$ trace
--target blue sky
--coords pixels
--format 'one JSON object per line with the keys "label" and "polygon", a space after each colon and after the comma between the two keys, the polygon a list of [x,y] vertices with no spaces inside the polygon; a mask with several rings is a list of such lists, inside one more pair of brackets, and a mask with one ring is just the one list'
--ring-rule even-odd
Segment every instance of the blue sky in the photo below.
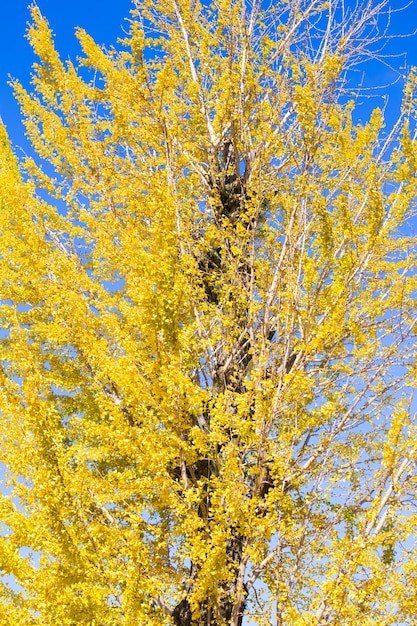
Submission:
{"label": "blue sky", "polygon": [[[78,25],[91,34],[98,43],[110,45],[116,42],[117,38],[123,36],[123,29],[128,27],[126,20],[129,16],[129,12],[133,7],[131,0],[72,0],[68,3],[57,0],[38,0],[37,4],[42,12],[47,18],[55,34],[56,45],[63,59],[70,57],[73,61],[80,52],[79,46],[73,32]],[[31,0],[3,0],[1,8],[0,35],[0,114],[7,127],[10,136],[14,144],[24,145],[23,131],[18,107],[13,96],[11,87],[7,84],[9,75],[22,81],[26,86],[29,82],[32,63],[36,61],[25,35],[30,15],[28,7]]]}
{"label": "blue sky", "polygon": [[[117,38],[123,35],[123,27],[127,28],[126,18],[133,7],[131,0],[73,0],[63,3],[58,0],[38,0],[38,4],[43,14],[47,17],[54,32],[57,46],[63,59],[70,57],[74,60],[79,53],[79,47],[74,35],[74,29],[78,26],[85,28],[98,43],[109,45],[115,42]],[[0,28],[0,114],[15,145],[25,146],[25,142],[18,107],[14,100],[11,88],[7,85],[8,75],[18,78],[27,86],[30,79],[31,66],[35,58],[27,41],[24,36],[29,18],[28,0],[2,0],[2,18]],[[392,14],[389,32],[393,35],[412,33],[417,27],[417,0],[412,0],[410,6]],[[417,65],[417,34],[409,37],[396,39],[389,44],[386,52],[394,54],[407,53],[407,65]],[[369,86],[389,84],[395,75],[382,64],[371,63],[364,67],[366,74],[366,82]],[[399,84],[388,90],[391,99],[388,114],[393,117],[400,101],[401,88]],[[391,6],[395,11],[407,4],[408,0],[391,0]],[[398,66],[402,64],[400,59],[393,59],[393,63]],[[373,99],[370,106],[376,106],[381,103]]]}

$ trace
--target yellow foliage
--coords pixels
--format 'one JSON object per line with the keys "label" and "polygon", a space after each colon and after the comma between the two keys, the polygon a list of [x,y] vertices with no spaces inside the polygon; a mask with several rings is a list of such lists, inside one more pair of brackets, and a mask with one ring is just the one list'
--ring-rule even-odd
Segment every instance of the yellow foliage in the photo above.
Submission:
{"label": "yellow foliage", "polygon": [[[16,82],[15,89],[34,154],[18,161],[0,125],[0,433],[0,460],[8,472],[0,502],[1,625],[242,625],[243,613],[258,625],[399,624],[415,617],[417,562],[410,547],[415,540],[416,436],[412,391],[416,377],[416,244],[406,225],[413,215],[416,193],[415,72],[405,87],[403,108],[390,145],[384,142],[384,113],[376,108],[365,123],[358,125],[355,101],[344,98],[345,73],[354,61],[355,37],[361,37],[375,16],[373,8],[357,14],[349,27],[339,28],[330,2],[281,0],[264,12],[255,4],[226,0],[210,5],[180,0],[167,3],[142,0],[132,13],[131,29],[119,51],[105,51],[83,30],[76,31],[83,53],[79,67],[61,61],[46,20],[34,6],[28,37],[37,57],[31,94]],[[305,32],[329,18],[320,42],[306,46]]]}

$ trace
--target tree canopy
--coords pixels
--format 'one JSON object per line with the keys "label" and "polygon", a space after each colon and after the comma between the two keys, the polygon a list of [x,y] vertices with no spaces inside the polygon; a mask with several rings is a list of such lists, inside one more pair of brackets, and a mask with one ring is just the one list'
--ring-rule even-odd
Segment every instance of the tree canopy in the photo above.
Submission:
{"label": "tree canopy", "polygon": [[412,229],[416,198],[415,73],[408,74],[397,122],[386,130],[383,110],[374,109],[365,122],[358,123],[358,89],[352,69],[372,54],[381,36],[377,18],[388,5],[365,2],[352,9],[341,0],[279,0],[267,5],[259,1],[138,0],[125,39],[107,51],[78,29],[82,55],[77,64],[59,59],[46,18],[34,6],[28,36],[39,61],[34,66],[32,92],[13,82],[33,153],[17,159],[2,125],[0,143],[0,240],[1,330],[0,461],[8,470],[0,501],[1,624],[126,626],[361,625],[413,623],[417,599],[416,506],[415,346],[416,324],[416,239]]}

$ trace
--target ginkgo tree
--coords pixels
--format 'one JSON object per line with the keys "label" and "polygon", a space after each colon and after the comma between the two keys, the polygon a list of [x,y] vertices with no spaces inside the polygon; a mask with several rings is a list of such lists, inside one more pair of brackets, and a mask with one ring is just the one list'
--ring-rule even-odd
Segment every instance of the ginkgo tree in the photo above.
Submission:
{"label": "ginkgo tree", "polygon": [[39,61],[34,66],[32,92],[13,82],[33,152],[18,160],[1,126],[0,181],[1,388],[0,401],[0,460],[7,472],[0,500],[1,625],[240,626],[244,624],[300,626],[414,624],[417,599],[417,555],[415,551],[417,434],[415,425],[416,241],[412,226],[417,188],[417,167],[415,73],[408,73],[397,123],[385,129],[384,111],[374,109],[366,122],[358,123],[354,67],[376,53],[386,3],[352,6],[342,0],[278,0],[270,4],[249,0],[138,0],[125,39],[106,51],[81,29],[76,32],[83,53],[77,64],[59,59],[47,21],[34,6],[28,36]]}

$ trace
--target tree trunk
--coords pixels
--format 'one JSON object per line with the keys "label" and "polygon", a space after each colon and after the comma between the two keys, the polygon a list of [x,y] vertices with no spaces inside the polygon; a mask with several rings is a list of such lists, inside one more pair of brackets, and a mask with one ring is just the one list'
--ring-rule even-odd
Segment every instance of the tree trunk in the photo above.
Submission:
{"label": "tree trunk", "polygon": [[200,607],[200,614],[193,619],[189,602],[187,598],[183,598],[173,611],[173,622],[175,626],[242,626],[246,599],[242,600],[239,610],[237,622],[231,623],[234,601],[231,593],[229,596],[224,598],[215,614],[212,610],[205,605]]}
{"label": "tree trunk", "polygon": [[[212,607],[208,601],[200,606],[199,614],[194,618],[187,597],[183,598],[179,604],[174,609],[172,614],[175,626],[241,626],[246,604],[246,590],[244,587],[244,594],[237,612],[238,618],[232,622],[232,617],[236,601],[237,579],[231,583],[222,585],[221,586],[222,595],[217,605]],[[226,549],[226,553],[231,563],[235,565],[237,571],[243,554],[244,537],[240,535],[234,535],[228,542]]]}

